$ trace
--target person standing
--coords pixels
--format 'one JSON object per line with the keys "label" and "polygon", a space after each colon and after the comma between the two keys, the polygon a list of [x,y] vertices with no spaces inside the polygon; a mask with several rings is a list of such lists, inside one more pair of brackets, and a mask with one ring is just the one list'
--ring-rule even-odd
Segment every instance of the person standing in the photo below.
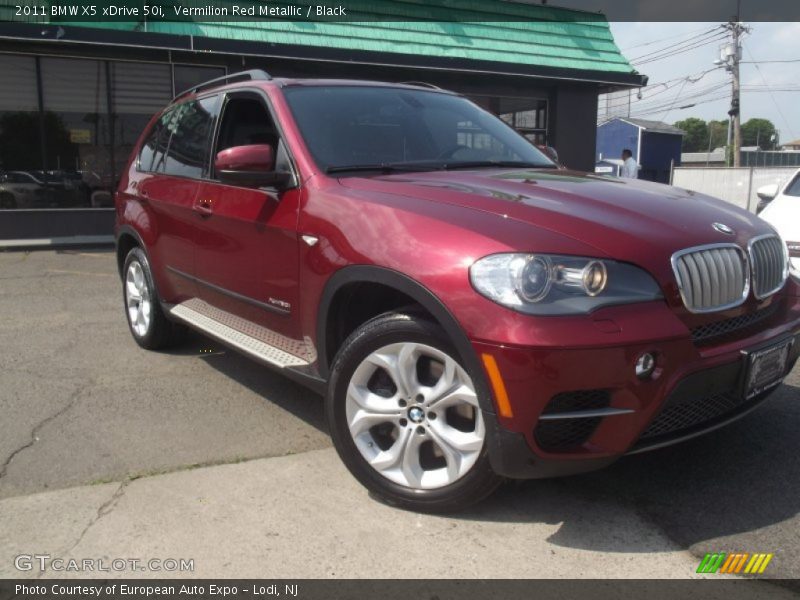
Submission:
{"label": "person standing", "polygon": [[638,179],[638,169],[639,167],[637,161],[633,158],[631,150],[626,148],[622,152],[622,159],[623,163],[621,167],[620,176],[623,178]]}

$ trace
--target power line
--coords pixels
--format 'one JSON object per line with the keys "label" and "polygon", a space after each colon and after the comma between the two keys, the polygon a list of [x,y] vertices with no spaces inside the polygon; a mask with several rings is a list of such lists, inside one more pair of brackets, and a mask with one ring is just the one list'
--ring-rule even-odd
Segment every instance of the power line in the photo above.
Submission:
{"label": "power line", "polygon": [[646,52],[632,59],[634,61],[636,61],[654,54],[659,54],[674,48],[693,43],[706,38],[717,33],[717,28],[712,28],[698,35],[694,35],[678,42],[671,43],[657,49]]}
{"label": "power line", "polygon": [[[684,77],[680,77],[662,82],[650,84],[643,90],[639,90],[642,97],[632,100],[629,91],[627,96],[620,96],[614,101],[606,100],[605,104],[606,110],[630,104],[639,106],[644,103],[650,102],[655,97],[670,91],[683,82],[687,81],[692,84],[699,82],[706,75],[711,72],[718,70],[718,67],[714,67],[705,71]],[[720,83],[715,83],[708,86],[690,90],[695,93],[710,89],[716,87]]]}
{"label": "power line", "polygon": [[669,36],[655,40],[645,42],[631,46],[622,49],[623,52],[637,48],[648,46],[681,37],[690,37],[700,32],[707,32],[712,31],[717,28],[708,29],[706,26],[702,28]]}
{"label": "power line", "polygon": [[725,32],[715,32],[709,37],[704,37],[681,44],[677,45],[672,45],[650,53],[631,59],[631,65],[638,66],[672,57],[718,42],[725,38]]}
{"label": "power line", "polygon": [[762,64],[785,63],[795,63],[800,62],[800,59],[787,59],[783,60],[770,60],[754,61],[756,60],[750,61],[741,61],[740,64],[751,64],[755,65]]}
{"label": "power line", "polygon": [[632,61],[631,65],[638,67],[662,60],[667,59],[716,43],[726,38],[723,36],[718,36],[711,39],[697,42],[691,45],[667,50],[660,54],[640,60]]}
{"label": "power line", "polygon": [[748,55],[751,59],[763,82],[764,82],[764,86],[769,93],[771,98],[787,129],[791,137],[795,138],[794,132],[793,132],[788,120],[785,116],[772,91],[772,90],[760,68],[749,49],[749,47],[744,47]]}
{"label": "power line", "polygon": [[[684,110],[705,104],[730,99],[731,95],[730,92],[699,101],[677,107],[671,108],[670,111],[680,110]],[[655,109],[649,109],[641,112],[631,113],[630,117],[640,117],[663,113],[664,109],[663,107]]]}
{"label": "power line", "polygon": [[[718,82],[701,88],[689,90],[685,95],[683,89],[672,98],[656,99],[649,99],[648,101],[631,103],[627,114],[632,115],[663,113],[661,120],[665,120],[671,110],[682,110],[695,105],[730,97],[729,91],[719,96],[720,91],[728,87],[727,82]],[[601,118],[610,118],[615,112],[613,107],[607,107]]]}
{"label": "power line", "polygon": [[775,88],[760,86],[743,86],[741,90],[750,93],[773,92],[800,92],[800,86]]}
{"label": "power line", "polygon": [[682,94],[683,90],[679,93],[672,97],[658,99],[641,102],[636,102],[631,104],[631,111],[652,110],[665,109],[678,103],[685,103],[697,100],[701,100],[709,96],[717,93],[728,86],[726,82],[718,83],[695,90],[690,90],[688,94]]}

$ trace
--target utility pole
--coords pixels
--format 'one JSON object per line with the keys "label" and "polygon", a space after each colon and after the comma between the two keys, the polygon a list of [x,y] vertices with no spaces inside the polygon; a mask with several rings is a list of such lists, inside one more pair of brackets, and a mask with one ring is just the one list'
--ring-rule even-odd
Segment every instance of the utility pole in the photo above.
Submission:
{"label": "utility pole", "polygon": [[732,35],[732,44],[734,53],[732,57],[732,95],[730,115],[732,119],[733,139],[733,167],[741,167],[741,145],[742,140],[741,135],[740,98],[740,72],[741,48],[739,39],[742,31],[742,27],[738,20],[729,24]]}
{"label": "utility pole", "polygon": [[728,142],[728,152],[732,152],[733,167],[741,167],[741,148],[742,142],[740,108],[740,62],[742,57],[741,44],[741,37],[751,30],[739,21],[741,0],[737,1],[737,15],[723,27],[731,33],[731,42],[723,48],[721,57],[717,64],[724,65],[726,70],[732,74],[732,93],[730,110],[728,112],[730,119]]}

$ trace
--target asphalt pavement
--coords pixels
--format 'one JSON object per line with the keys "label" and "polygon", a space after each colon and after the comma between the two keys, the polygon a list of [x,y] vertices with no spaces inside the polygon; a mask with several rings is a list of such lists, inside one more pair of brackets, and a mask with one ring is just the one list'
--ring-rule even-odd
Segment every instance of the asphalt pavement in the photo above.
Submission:
{"label": "asphalt pavement", "polygon": [[774,552],[767,576],[800,578],[800,461],[796,460],[800,425],[800,373],[798,369],[766,404],[733,425],[680,446],[626,458],[604,471],[563,479],[509,483],[488,501],[466,513],[448,517],[421,516],[392,509],[372,500],[339,464],[325,431],[321,398],[278,375],[195,334],[178,350],[157,353],[140,350],[127,331],[113,253],[104,251],[0,252],[0,577],[20,576],[11,560],[21,552],[48,552],[76,556],[193,555],[199,568],[194,576],[403,577],[411,567],[418,577],[690,577],[706,551]]}

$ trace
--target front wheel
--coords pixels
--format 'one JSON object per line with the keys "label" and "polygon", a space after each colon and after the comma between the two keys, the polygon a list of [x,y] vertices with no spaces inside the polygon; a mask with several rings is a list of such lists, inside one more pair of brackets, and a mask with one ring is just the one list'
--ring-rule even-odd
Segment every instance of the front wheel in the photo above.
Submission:
{"label": "front wheel", "polygon": [[364,324],[349,337],[334,361],[326,402],[328,422],[337,451],[353,475],[372,492],[389,503],[405,508],[433,512],[455,511],[481,500],[493,491],[500,481],[489,465],[486,440],[486,425],[473,381],[457,358],[457,354],[440,328],[422,319],[404,314],[386,313]]}

